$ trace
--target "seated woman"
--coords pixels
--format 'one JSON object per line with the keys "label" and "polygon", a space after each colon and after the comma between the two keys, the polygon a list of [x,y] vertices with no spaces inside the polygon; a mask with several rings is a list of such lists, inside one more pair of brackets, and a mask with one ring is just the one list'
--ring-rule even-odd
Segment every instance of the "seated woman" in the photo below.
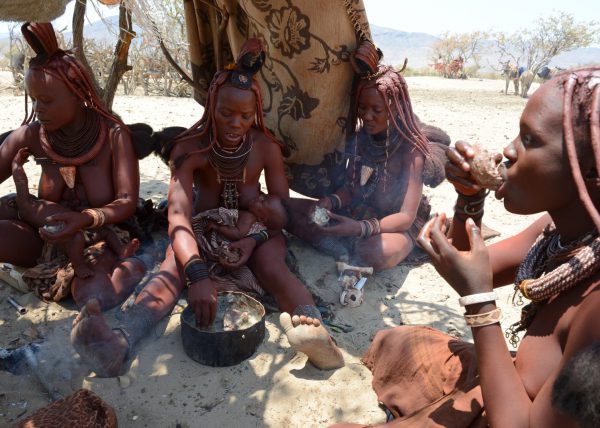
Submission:
{"label": "seated woman", "polygon": [[[106,110],[98,96],[82,64],[71,54],[59,49],[52,25],[47,23],[27,23],[22,26],[23,35],[37,55],[32,59],[25,80],[26,89],[33,102],[32,112],[24,125],[10,133],[0,146],[0,183],[11,176],[14,159],[21,153],[17,163],[30,153],[41,167],[41,173],[38,196],[31,213],[20,214],[15,200],[2,199],[0,207],[0,261],[26,267],[34,266],[43,254],[49,254],[52,247],[64,250],[85,230],[96,231],[107,225],[119,224],[133,215],[138,201],[139,178],[137,161],[128,132],[120,120]],[[94,252],[94,263],[80,264],[79,275],[50,294],[37,293],[50,300],[57,300],[70,292],[79,308],[93,299],[103,310],[112,307],[124,300],[145,272],[145,266],[140,260],[133,258],[122,259],[109,248]]]}
{"label": "seated woman", "polygon": [[[229,209],[248,209],[252,201],[260,201],[260,177],[263,170],[268,192],[284,201],[290,195],[280,146],[264,125],[259,83],[254,78],[265,58],[264,48],[258,39],[250,39],[243,46],[235,65],[215,74],[208,91],[208,99],[202,119],[177,138],[170,153],[171,178],[168,201],[169,235],[171,242],[158,273],[150,279],[130,309],[125,311],[119,326],[112,329],[95,304],[87,305],[76,320],[71,340],[82,357],[101,376],[115,376],[123,373],[136,343],[163,317],[171,311],[186,286],[188,304],[193,308],[197,324],[203,329],[213,324],[217,308],[217,283],[209,271],[210,263],[199,242],[192,220],[200,213],[222,207]],[[230,244],[229,249],[240,253],[239,261],[226,264],[231,269],[246,265],[262,289],[273,296],[282,312],[281,322],[291,344],[297,350],[305,353],[313,364],[321,369],[334,369],[343,366],[343,356],[320,321],[320,314],[309,291],[290,271],[285,263],[286,249],[285,238],[277,231],[249,235]],[[258,219],[262,216],[260,206],[256,206]]]}
{"label": "seated woman", "polygon": [[[429,216],[429,204],[422,194],[424,162],[429,153],[428,140],[422,133],[412,110],[406,83],[401,74],[390,67],[376,64],[380,57],[372,44],[364,41],[355,54],[355,63],[359,64],[357,71],[361,79],[356,90],[355,109],[351,124],[356,131],[347,145],[346,154],[349,158],[346,170],[345,183],[334,193],[316,202],[304,199],[293,199],[289,202],[292,219],[287,229],[291,232],[339,260],[347,261],[349,257],[355,255],[358,259],[356,263],[372,266],[376,269],[384,269],[392,267],[404,260],[414,247],[416,235]],[[316,206],[330,210],[331,221],[327,226],[321,227],[311,223],[311,216]]]}
{"label": "seated woman", "polygon": [[[58,231],[64,227],[64,223],[60,222],[54,225],[46,224],[47,217],[59,213],[68,212],[69,208],[40,199],[29,193],[28,178],[23,166],[30,154],[26,148],[21,148],[13,160],[12,165],[12,176],[16,190],[16,206],[20,220],[35,228],[42,228],[46,231]],[[71,263],[75,275],[82,278],[94,276],[94,272],[85,256],[85,248],[103,240],[108,247],[118,258],[122,259],[132,256],[139,247],[140,243],[135,237],[128,242],[122,242],[118,232],[112,225],[104,225],[93,230],[79,231],[71,236],[68,244],[63,249]]]}
{"label": "seated woman", "polygon": [[[465,321],[472,329],[474,344],[467,343],[430,328],[404,326],[379,332],[363,360],[373,373],[373,386],[380,399],[397,419],[385,426],[402,427],[440,426],[547,427],[577,427],[579,423],[552,405],[553,387],[559,374],[579,352],[600,339],[600,241],[600,177],[600,67],[566,71],[540,87],[529,100],[521,117],[519,135],[503,151],[507,159],[504,183],[496,190],[496,197],[503,200],[506,210],[518,214],[547,213],[518,235],[486,247],[480,229],[485,193],[474,181],[467,160],[476,153],[467,143],[459,143],[447,154],[451,162],[446,173],[458,192],[454,226],[447,238],[444,214],[427,222],[417,241],[430,256],[436,269],[461,297],[458,302],[466,308]],[[532,301],[523,310],[521,320],[506,332],[516,347],[518,331],[526,331],[514,358],[509,351],[500,324],[501,314],[495,303],[494,288],[513,282],[518,298]]]}

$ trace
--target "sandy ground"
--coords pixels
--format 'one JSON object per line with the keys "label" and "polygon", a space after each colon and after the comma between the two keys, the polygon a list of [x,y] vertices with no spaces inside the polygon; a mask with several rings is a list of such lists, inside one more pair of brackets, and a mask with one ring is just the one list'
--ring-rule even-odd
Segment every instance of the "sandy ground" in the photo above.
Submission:
{"label": "sandy ground", "polygon": [[[432,326],[470,340],[455,293],[428,263],[418,266],[402,265],[378,274],[367,282],[364,305],[354,309],[339,305],[339,288],[333,260],[291,238],[290,248],[297,261],[301,278],[313,292],[332,305],[336,322],[353,326],[353,332],[333,334],[345,357],[346,366],[338,371],[320,372],[307,363],[306,357],[293,351],[279,325],[277,313],[266,317],[266,338],[253,357],[232,368],[213,368],[200,365],[188,358],[182,348],[178,311],[159,324],[149,339],[143,341],[129,373],[122,378],[100,379],[81,366],[68,341],[70,326],[76,312],[72,303],[45,304],[30,294],[22,295],[0,281],[0,348],[39,340],[41,345],[39,371],[60,394],[66,395],[82,387],[95,391],[115,409],[121,427],[303,427],[326,426],[337,421],[382,422],[385,417],[371,388],[371,373],[359,363],[376,330],[406,324]],[[518,132],[518,120],[526,100],[501,93],[505,82],[498,80],[448,80],[431,77],[407,78],[415,110],[424,121],[447,130],[453,141],[461,139],[479,143],[490,149],[500,150]],[[170,125],[189,126],[199,118],[202,109],[191,99],[117,96],[114,107],[127,123],[143,121],[157,129]],[[19,376],[0,371],[0,426],[5,426],[47,404],[48,395],[35,377],[29,374]],[[157,158],[151,157],[141,161],[141,196],[157,201],[166,197],[169,171]],[[502,203],[490,196],[486,205],[485,223],[507,237],[526,227],[534,218],[512,216],[503,209]],[[20,125],[23,115],[23,98],[14,96],[0,77],[0,133]],[[435,212],[451,212],[456,197],[451,185],[444,183],[434,189],[426,189]],[[511,305],[512,288],[501,292],[499,304],[505,313],[504,328],[516,320],[520,309]],[[11,294],[30,310],[22,317],[4,301]],[[13,191],[12,181],[8,180],[0,185],[0,195]],[[30,179],[37,174],[35,165],[28,164]],[[36,180],[30,180],[34,192]]]}

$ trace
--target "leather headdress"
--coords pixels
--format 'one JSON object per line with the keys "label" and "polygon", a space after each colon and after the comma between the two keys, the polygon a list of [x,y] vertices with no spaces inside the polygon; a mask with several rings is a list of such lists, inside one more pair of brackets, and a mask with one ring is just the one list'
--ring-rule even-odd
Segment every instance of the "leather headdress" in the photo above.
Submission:
{"label": "leather headdress", "polygon": [[232,85],[241,89],[250,89],[254,75],[258,72],[264,63],[266,56],[264,46],[261,40],[256,38],[248,40],[242,47],[239,54],[235,65],[230,74],[229,80]]}
{"label": "leather headdress", "polygon": [[357,75],[364,79],[368,79],[377,73],[378,69],[379,63],[383,57],[383,52],[371,42],[367,40],[361,41],[356,50],[350,57],[350,61]]}
{"label": "leather headdress", "polygon": [[21,31],[28,44],[29,44],[38,57],[49,59],[54,55],[64,53],[64,51],[59,48],[57,39],[51,23],[28,22],[21,26]]}

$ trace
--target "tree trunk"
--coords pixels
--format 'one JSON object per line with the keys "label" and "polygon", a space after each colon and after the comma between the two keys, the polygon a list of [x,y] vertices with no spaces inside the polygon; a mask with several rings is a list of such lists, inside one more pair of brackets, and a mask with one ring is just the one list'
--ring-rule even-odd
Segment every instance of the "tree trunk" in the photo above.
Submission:
{"label": "tree trunk", "polygon": [[132,26],[131,11],[121,2],[119,8],[119,39],[116,45],[114,58],[102,98],[108,110],[112,112],[112,105],[118,85],[122,77],[125,72],[131,70],[131,66],[127,65],[129,49],[132,40],[135,36]]}
{"label": "tree trunk", "polygon": [[86,8],[87,0],[77,0],[75,4],[72,23],[72,30],[74,53],[77,59],[84,65],[95,88],[100,98],[102,98],[103,92],[96,79],[95,75],[90,66],[85,55],[83,33]]}

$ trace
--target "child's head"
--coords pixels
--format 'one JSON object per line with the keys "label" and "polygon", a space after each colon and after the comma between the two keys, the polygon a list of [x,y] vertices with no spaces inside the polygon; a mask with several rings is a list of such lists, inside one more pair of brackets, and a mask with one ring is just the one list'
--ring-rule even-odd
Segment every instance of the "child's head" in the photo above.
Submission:
{"label": "child's head", "polygon": [[574,356],[561,370],[553,386],[552,395],[552,404],[558,411],[575,419],[583,428],[600,426],[600,375],[600,341],[590,345]]}
{"label": "child's head", "polygon": [[270,195],[261,195],[249,201],[248,209],[252,214],[270,230],[280,230],[286,227],[288,219],[287,212],[280,198]]}

